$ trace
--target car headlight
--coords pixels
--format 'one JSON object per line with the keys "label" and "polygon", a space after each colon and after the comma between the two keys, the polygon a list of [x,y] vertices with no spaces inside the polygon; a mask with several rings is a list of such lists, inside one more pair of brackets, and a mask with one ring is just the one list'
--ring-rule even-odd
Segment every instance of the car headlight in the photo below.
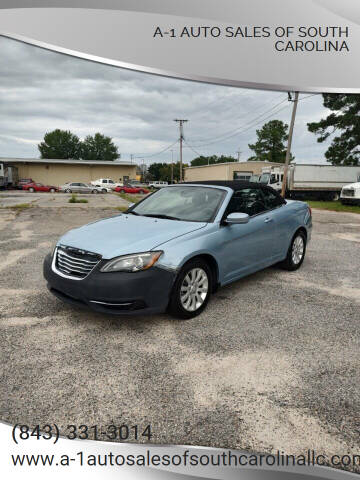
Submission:
{"label": "car headlight", "polygon": [[126,272],[134,272],[146,270],[152,267],[157,261],[163,252],[164,251],[154,251],[152,252],[147,252],[135,254],[126,255],[118,257],[108,261],[100,270],[102,272],[117,272],[121,271]]}

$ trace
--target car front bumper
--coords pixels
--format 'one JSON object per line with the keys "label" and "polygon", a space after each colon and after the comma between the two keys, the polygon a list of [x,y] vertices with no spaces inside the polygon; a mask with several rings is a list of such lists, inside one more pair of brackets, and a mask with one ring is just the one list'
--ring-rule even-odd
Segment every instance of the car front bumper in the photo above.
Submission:
{"label": "car front bumper", "polygon": [[63,301],[81,307],[89,308],[99,312],[118,315],[137,315],[161,313],[166,311],[171,290],[177,273],[160,268],[153,267],[148,270],[134,273],[116,272],[103,273],[98,270],[106,262],[102,260],[87,277],[81,280],[62,277],[52,269],[52,255],[48,254],[44,260],[43,271],[50,292]]}

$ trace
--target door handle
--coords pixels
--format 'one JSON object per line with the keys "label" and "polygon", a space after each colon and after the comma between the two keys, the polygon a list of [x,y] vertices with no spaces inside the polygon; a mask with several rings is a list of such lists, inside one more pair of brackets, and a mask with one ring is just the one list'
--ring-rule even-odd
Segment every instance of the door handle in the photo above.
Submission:
{"label": "door handle", "polygon": [[273,219],[268,217],[266,218],[265,218],[264,222],[267,223],[269,223],[273,221]]}

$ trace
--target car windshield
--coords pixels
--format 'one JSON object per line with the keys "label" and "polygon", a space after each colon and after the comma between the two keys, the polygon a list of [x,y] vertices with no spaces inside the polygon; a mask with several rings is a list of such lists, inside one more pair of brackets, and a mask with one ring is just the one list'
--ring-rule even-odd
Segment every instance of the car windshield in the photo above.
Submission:
{"label": "car windshield", "polygon": [[264,173],[266,174],[262,174],[259,181],[263,184],[267,184],[268,183],[270,178],[270,174],[268,173]]}
{"label": "car windshield", "polygon": [[202,222],[211,222],[216,214],[221,204],[226,192],[220,189],[196,186],[178,186],[174,187],[165,187],[146,198],[140,203],[129,209],[129,212],[139,215],[170,219],[175,220]]}

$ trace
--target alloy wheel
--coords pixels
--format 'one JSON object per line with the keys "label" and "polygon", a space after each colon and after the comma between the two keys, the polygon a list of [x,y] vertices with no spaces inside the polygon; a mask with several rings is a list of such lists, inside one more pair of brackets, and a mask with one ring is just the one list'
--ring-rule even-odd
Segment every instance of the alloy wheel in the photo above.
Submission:
{"label": "alloy wheel", "polygon": [[303,237],[299,235],[294,239],[292,247],[292,262],[296,265],[298,265],[301,261],[303,257],[305,248],[304,241]]}
{"label": "alloy wheel", "polygon": [[193,268],[186,274],[181,285],[180,292],[180,298],[181,304],[184,309],[189,312],[193,312],[199,309],[203,304],[208,294],[209,290],[209,282],[207,274],[202,268]]}

